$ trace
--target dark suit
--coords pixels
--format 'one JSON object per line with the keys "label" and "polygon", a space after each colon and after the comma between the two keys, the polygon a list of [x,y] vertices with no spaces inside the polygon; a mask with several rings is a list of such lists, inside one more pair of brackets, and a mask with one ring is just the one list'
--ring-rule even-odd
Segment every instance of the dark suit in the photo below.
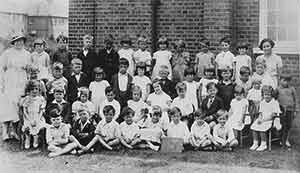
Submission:
{"label": "dark suit", "polygon": [[[210,106],[209,108],[208,105],[209,97],[206,97],[203,101],[201,107],[202,110],[205,115],[205,120],[208,124],[209,123],[213,121],[217,122],[217,118],[218,118],[216,114],[220,109],[224,109],[224,105],[223,100],[219,97],[216,96]],[[213,116],[213,118],[209,118],[209,116]]]}
{"label": "dark suit", "polygon": [[80,75],[80,77],[78,83],[74,74],[69,78],[68,79],[68,87],[67,92],[68,90],[67,96],[68,94],[68,101],[72,104],[75,100],[76,102],[76,100],[78,96],[78,88],[83,87],[89,87],[89,79],[87,75],[88,74],[86,74],[82,72]]}
{"label": "dark suit", "polygon": [[113,49],[108,54],[107,49],[103,49],[99,51],[98,56],[99,57],[98,60],[103,68],[106,74],[106,77],[107,81],[111,82],[112,78],[113,75],[118,73],[119,68],[119,56],[117,52]]}
{"label": "dark suit", "polygon": [[126,91],[121,91],[119,87],[119,80],[118,73],[114,75],[113,76],[111,82],[114,92],[116,96],[115,99],[120,102],[121,108],[127,106],[127,101],[131,98],[131,94],[132,82],[133,79],[131,75],[127,74],[128,78],[127,86]]}
{"label": "dark suit", "polygon": [[71,64],[72,56],[71,52],[70,52],[66,49],[58,49],[54,54],[52,60],[53,62],[51,63],[58,62],[59,62],[63,64],[64,68],[64,73],[63,73],[65,77],[69,77],[71,73]]}
{"label": "dark suit", "polygon": [[176,84],[176,83],[168,79],[160,79],[161,83],[161,87],[163,91],[167,94],[173,99],[177,97],[177,93],[175,88]]}
{"label": "dark suit", "polygon": [[82,50],[77,54],[77,58],[82,60],[83,64],[82,68],[82,72],[86,73],[88,76],[90,81],[91,81],[94,79],[92,78],[93,74],[92,76],[93,69],[94,67],[102,65],[99,62],[98,57],[96,53],[96,52],[91,49],[89,49],[87,54],[86,57],[83,53],[83,50]]}
{"label": "dark suit", "polygon": [[218,98],[219,97],[223,100],[224,106],[224,107],[228,112],[230,108],[230,104],[232,100],[234,97],[234,89],[236,85],[235,83],[231,83],[227,85],[226,84],[225,85],[222,81],[217,84],[218,91],[217,94]]}
{"label": "dark suit", "polygon": [[51,101],[53,102],[48,103],[46,107],[46,111],[45,116],[46,122],[50,124],[50,114],[51,110],[55,109],[59,109],[60,113],[61,111],[61,115],[63,118],[63,122],[66,123],[70,123],[70,125],[72,121],[71,112],[71,105],[67,102],[65,102],[60,105],[56,103],[54,102],[56,101]]}
{"label": "dark suit", "polygon": [[[85,146],[86,145],[93,139],[94,135],[95,128],[93,124],[92,123],[88,121],[86,125],[81,130],[81,121],[79,118],[73,125],[71,129],[71,133],[80,143],[81,144]],[[87,135],[86,136],[82,136],[82,133],[87,133]]]}

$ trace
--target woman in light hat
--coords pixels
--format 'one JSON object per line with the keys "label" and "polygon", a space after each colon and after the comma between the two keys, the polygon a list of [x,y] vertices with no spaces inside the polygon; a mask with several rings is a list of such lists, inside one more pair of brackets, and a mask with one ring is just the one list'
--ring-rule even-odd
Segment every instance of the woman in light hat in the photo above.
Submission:
{"label": "woman in light hat", "polygon": [[[0,122],[3,122],[3,127],[2,132],[3,136],[3,140],[7,140],[11,137],[18,138],[16,131],[16,123],[19,119],[18,112],[18,107],[17,107],[20,96],[24,94],[24,90],[27,79],[26,69],[30,63],[30,53],[24,49],[24,45],[27,39],[22,35],[18,35],[13,37],[11,41],[12,47],[4,51],[0,59],[1,63],[1,68],[0,68],[2,76],[1,77],[1,99],[0,107],[6,109],[2,109],[0,116]],[[10,125],[13,125],[13,130],[9,133]]]}

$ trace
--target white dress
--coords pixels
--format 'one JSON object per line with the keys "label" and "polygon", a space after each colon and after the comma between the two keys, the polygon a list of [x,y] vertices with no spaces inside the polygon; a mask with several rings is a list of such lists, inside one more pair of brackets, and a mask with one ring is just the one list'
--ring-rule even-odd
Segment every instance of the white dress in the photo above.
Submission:
{"label": "white dress", "polygon": [[141,133],[140,139],[154,142],[161,143],[161,138],[163,134],[161,122],[153,123],[150,117],[147,122],[144,124],[146,124],[145,127],[147,128],[140,129],[140,135]]}
{"label": "white dress", "polygon": [[140,131],[138,126],[137,124],[133,122],[133,123],[129,125],[128,125],[125,121],[121,123],[120,126],[121,137],[124,137],[122,138],[133,140],[135,136],[135,135],[139,134],[139,130]]}
{"label": "white dress", "polygon": [[178,124],[176,124],[173,122],[171,122],[167,130],[167,135],[168,137],[179,138],[183,139],[184,143],[187,143],[190,136],[190,133],[188,128],[186,124],[185,123],[180,121]]}
{"label": "white dress", "polygon": [[275,84],[273,79],[272,78],[269,74],[265,73],[261,75],[260,75],[256,73],[254,73],[251,78],[251,81],[256,80],[260,80],[261,82],[261,86],[268,85],[268,86],[272,86],[273,89],[276,89],[277,85]]}
{"label": "white dress", "polygon": [[39,68],[40,73],[39,74],[39,79],[49,79],[51,75],[50,72],[50,67],[48,66],[50,63],[50,58],[48,54],[44,51],[40,53],[34,52],[31,55],[31,60],[34,65]]}
{"label": "white dress", "polygon": [[144,51],[143,51],[140,49],[136,51],[133,56],[136,63],[143,62],[147,64],[147,65],[151,65],[151,62],[152,58],[150,52],[146,50]]}
{"label": "white dress", "polygon": [[157,60],[156,61],[152,74],[152,78],[154,79],[158,77],[159,77],[159,73],[160,67],[161,65],[165,65],[167,66],[169,71],[169,75],[168,77],[171,81],[172,77],[172,70],[170,61],[172,57],[172,53],[170,51],[166,50],[160,50],[156,52],[153,55],[153,59]]}
{"label": "white dress", "polygon": [[200,83],[195,81],[190,82],[184,81],[182,81],[186,84],[187,88],[186,92],[186,96],[192,103],[196,111],[198,109],[198,105],[197,90],[199,89]]}
{"label": "white dress", "polygon": [[231,128],[239,131],[243,129],[244,128],[243,117],[244,116],[243,114],[247,113],[247,110],[249,106],[248,100],[244,98],[243,98],[240,100],[234,99],[232,100],[230,105],[231,107],[232,115],[229,117],[227,122],[226,123],[227,126]]}
{"label": "white dress", "polygon": [[30,53],[24,49],[18,50],[14,48],[9,48],[3,52],[0,58],[1,82],[1,87],[2,89],[0,97],[1,108],[6,108],[1,110],[0,117],[0,122],[9,121],[17,121],[19,120],[17,103],[21,95],[23,95],[26,82],[27,82],[27,75],[25,70],[24,70],[26,66],[30,64]]}
{"label": "white dress", "polygon": [[215,60],[218,66],[218,69],[226,69],[228,66],[231,70],[232,68],[234,57],[234,55],[229,51],[225,52],[223,51],[221,52],[217,55]]}
{"label": "white dress", "polygon": [[187,97],[184,98],[176,97],[173,101],[171,105],[172,109],[174,107],[178,107],[180,110],[183,116],[187,116],[192,113],[193,113],[194,110],[193,105],[190,99]]}
{"label": "white dress", "polygon": [[264,101],[266,100],[261,101],[259,109],[259,111],[262,115],[262,121],[259,125],[258,120],[260,119],[256,119],[251,126],[251,129],[256,131],[265,132],[269,129],[271,128],[272,124],[272,114],[274,113],[278,114],[282,112],[280,110],[279,103],[274,99],[273,99],[269,102]]}
{"label": "white dress", "polygon": [[132,100],[128,100],[128,107],[132,109],[135,113],[134,118],[133,116],[133,120],[136,124],[137,123],[141,120],[142,116],[141,110],[147,108],[149,110],[150,110],[149,106],[143,101],[141,99],[137,102]]}
{"label": "white dress", "polygon": [[142,100],[146,100],[147,89],[147,85],[152,83],[150,79],[146,76],[145,75],[143,76],[134,76],[132,83],[135,85],[139,86],[141,88],[142,92]]}
{"label": "white dress", "polygon": [[91,100],[94,105],[95,105],[96,111],[97,114],[100,115],[100,106],[102,102],[106,99],[105,92],[106,87],[110,86],[110,84],[105,80],[103,80],[99,82],[94,81],[90,83],[89,88],[89,89],[91,92]]}
{"label": "white dress", "polygon": [[118,52],[120,58],[126,58],[129,62],[129,66],[127,71],[132,77],[134,74],[134,68],[135,70],[134,63],[134,57],[133,59],[134,50],[130,48],[128,49],[120,49]]}
{"label": "white dress", "polygon": [[240,73],[240,69],[242,66],[246,66],[250,68],[249,65],[251,65],[251,61],[252,61],[251,57],[247,55],[236,55],[238,56],[234,57],[233,62],[237,63],[236,64],[236,79],[239,79]]}

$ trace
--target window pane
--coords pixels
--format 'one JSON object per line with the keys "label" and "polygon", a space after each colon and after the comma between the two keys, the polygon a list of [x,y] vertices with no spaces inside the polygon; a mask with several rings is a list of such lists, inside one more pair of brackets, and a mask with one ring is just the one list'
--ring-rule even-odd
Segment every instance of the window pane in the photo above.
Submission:
{"label": "window pane", "polygon": [[278,40],[282,41],[286,41],[287,39],[287,29],[289,28],[285,27],[280,27],[278,31]]}
{"label": "window pane", "polygon": [[273,40],[277,40],[276,34],[277,32],[276,31],[276,27],[271,27],[269,26],[267,30],[268,35],[268,39],[269,38]]}
{"label": "window pane", "polygon": [[276,15],[277,17],[276,12],[269,12],[268,15],[268,25],[271,26],[275,26],[276,24],[276,17],[277,19]]}
{"label": "window pane", "polygon": [[287,40],[290,41],[295,41],[299,38],[297,38],[298,32],[297,33],[298,29],[298,28],[294,26],[290,26],[292,27],[289,27]]}

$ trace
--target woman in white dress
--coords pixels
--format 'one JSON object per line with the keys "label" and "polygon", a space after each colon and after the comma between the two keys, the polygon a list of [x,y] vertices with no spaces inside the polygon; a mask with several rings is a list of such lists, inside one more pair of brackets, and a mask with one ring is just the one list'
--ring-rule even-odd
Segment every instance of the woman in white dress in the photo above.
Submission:
{"label": "woman in white dress", "polygon": [[1,62],[1,72],[2,76],[1,78],[2,82],[1,99],[1,103],[0,104],[2,109],[0,117],[0,122],[3,122],[3,140],[9,139],[7,138],[12,137],[19,138],[16,134],[15,128],[14,126],[10,135],[8,131],[10,125],[19,120],[18,111],[18,101],[20,96],[24,94],[24,90],[27,79],[27,75],[26,70],[30,62],[30,53],[24,49],[24,44],[27,39],[23,36],[19,35],[14,37],[13,37],[11,41],[12,47],[4,51],[0,58]]}

